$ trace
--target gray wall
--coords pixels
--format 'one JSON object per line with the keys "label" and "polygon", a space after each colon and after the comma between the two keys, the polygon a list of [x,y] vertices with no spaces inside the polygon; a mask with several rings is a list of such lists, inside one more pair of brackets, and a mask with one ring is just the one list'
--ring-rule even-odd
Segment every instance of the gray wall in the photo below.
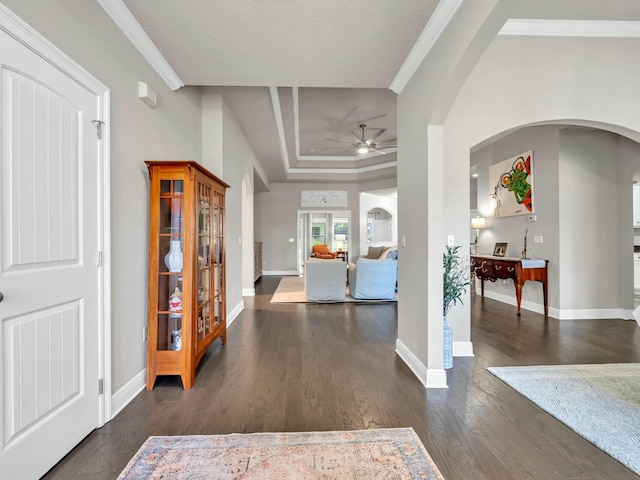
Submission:
{"label": "gray wall", "polygon": [[[252,218],[247,221],[243,230],[243,216],[252,217],[253,206],[254,164],[257,160],[234,116],[225,103],[223,95],[209,89],[203,89],[202,119],[203,123],[203,164],[230,185],[225,197],[226,211],[225,221],[227,310],[228,320],[232,321],[243,307],[243,275],[250,277],[245,279],[249,285],[253,285],[253,254],[254,232]],[[250,247],[244,251],[250,258],[243,262],[243,244]],[[250,271],[243,273],[243,263],[251,266]]]}
{"label": "gray wall", "polygon": [[[628,162],[619,154],[621,137],[612,133],[590,129],[576,129],[568,128],[560,131],[560,199],[559,210],[561,271],[558,282],[561,286],[560,308],[564,310],[624,308],[630,310],[634,308],[633,293],[633,268],[632,179]],[[640,146],[635,142],[635,166],[640,164]]]}
{"label": "gray wall", "polygon": [[[148,177],[144,163],[145,159],[199,159],[201,151],[201,111],[199,90],[188,87],[172,93],[96,2],[83,0],[50,0],[44,1],[2,0],[3,4],[29,24],[108,87],[111,92],[111,173],[112,318],[112,391],[116,391],[144,369],[146,362],[146,345],[142,340],[142,330],[146,323],[148,220]],[[158,105],[152,110],[137,98],[137,81],[147,82],[158,93]]]}

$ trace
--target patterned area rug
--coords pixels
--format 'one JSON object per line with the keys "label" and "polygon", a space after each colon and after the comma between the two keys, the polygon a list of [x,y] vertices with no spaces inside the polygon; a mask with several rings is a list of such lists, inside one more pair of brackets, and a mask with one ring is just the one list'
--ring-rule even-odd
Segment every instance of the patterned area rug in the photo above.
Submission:
{"label": "patterned area rug", "polygon": [[522,367],[497,367],[487,368],[490,372],[572,429],[577,433],[625,465],[631,470],[640,475],[640,364],[603,364],[597,365],[540,366]]}
{"label": "patterned area rug", "polygon": [[304,278],[297,276],[284,276],[281,280],[271,299],[271,303],[376,303],[397,302],[397,292],[394,300],[377,300],[355,299],[349,295],[348,285],[346,288],[346,296],[344,301],[307,301],[304,289]]}
{"label": "patterned area rug", "polygon": [[234,434],[230,435],[149,437],[118,478],[122,479],[185,479],[193,480],[216,479],[354,479],[415,479],[444,480],[416,434],[411,428],[334,432]]}

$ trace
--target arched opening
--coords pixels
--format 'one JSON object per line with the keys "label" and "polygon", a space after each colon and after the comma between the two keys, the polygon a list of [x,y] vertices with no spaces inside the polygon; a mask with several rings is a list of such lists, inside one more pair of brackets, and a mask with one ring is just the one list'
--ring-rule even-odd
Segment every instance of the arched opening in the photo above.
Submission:
{"label": "arched opening", "polygon": [[[508,244],[507,256],[520,257],[526,244],[528,258],[543,258],[549,260],[551,316],[561,319],[586,318],[630,318],[634,305],[634,245],[640,246],[640,222],[636,229],[633,220],[633,175],[640,167],[640,144],[616,132],[620,129],[606,124],[576,121],[553,124],[547,122],[512,130],[507,134],[499,134],[471,149],[470,163],[475,174],[475,198],[470,198],[470,212],[475,207],[479,215],[487,218],[487,227],[482,233],[476,246],[477,253],[490,255],[497,242]],[[490,175],[491,166],[515,154],[532,150],[532,175],[533,211],[523,210],[522,214],[497,218],[492,210],[491,194],[495,181]],[[485,283],[485,296],[514,304],[513,285],[509,282]],[[523,289],[523,308],[543,313],[541,286],[527,283]]]}
{"label": "arched opening", "polygon": [[392,238],[392,225],[393,215],[388,211],[383,208],[376,207],[367,212],[367,244],[373,244],[385,242],[391,242]]}
{"label": "arched opening", "polygon": [[360,194],[360,205],[359,212],[360,234],[359,250],[363,255],[367,253],[369,246],[396,246],[398,243],[398,235],[397,231],[398,219],[397,189],[388,189],[390,190],[362,192]]}

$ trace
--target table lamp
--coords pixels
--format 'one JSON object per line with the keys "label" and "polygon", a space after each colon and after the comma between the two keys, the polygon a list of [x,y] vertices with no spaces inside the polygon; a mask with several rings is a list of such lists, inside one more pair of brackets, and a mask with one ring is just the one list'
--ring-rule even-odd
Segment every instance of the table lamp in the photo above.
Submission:
{"label": "table lamp", "polygon": [[477,244],[478,240],[479,232],[480,229],[482,229],[486,228],[486,223],[485,218],[481,217],[475,217],[471,218],[471,229],[475,229],[476,231],[475,242],[473,243]]}

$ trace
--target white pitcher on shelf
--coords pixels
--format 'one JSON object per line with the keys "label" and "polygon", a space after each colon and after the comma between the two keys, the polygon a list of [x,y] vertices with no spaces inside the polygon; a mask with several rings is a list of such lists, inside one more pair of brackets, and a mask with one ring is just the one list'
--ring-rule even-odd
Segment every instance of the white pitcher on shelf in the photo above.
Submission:
{"label": "white pitcher on shelf", "polygon": [[182,271],[183,263],[183,255],[181,249],[181,241],[178,239],[170,241],[170,249],[165,258],[165,263],[167,267],[170,272],[178,272]]}

